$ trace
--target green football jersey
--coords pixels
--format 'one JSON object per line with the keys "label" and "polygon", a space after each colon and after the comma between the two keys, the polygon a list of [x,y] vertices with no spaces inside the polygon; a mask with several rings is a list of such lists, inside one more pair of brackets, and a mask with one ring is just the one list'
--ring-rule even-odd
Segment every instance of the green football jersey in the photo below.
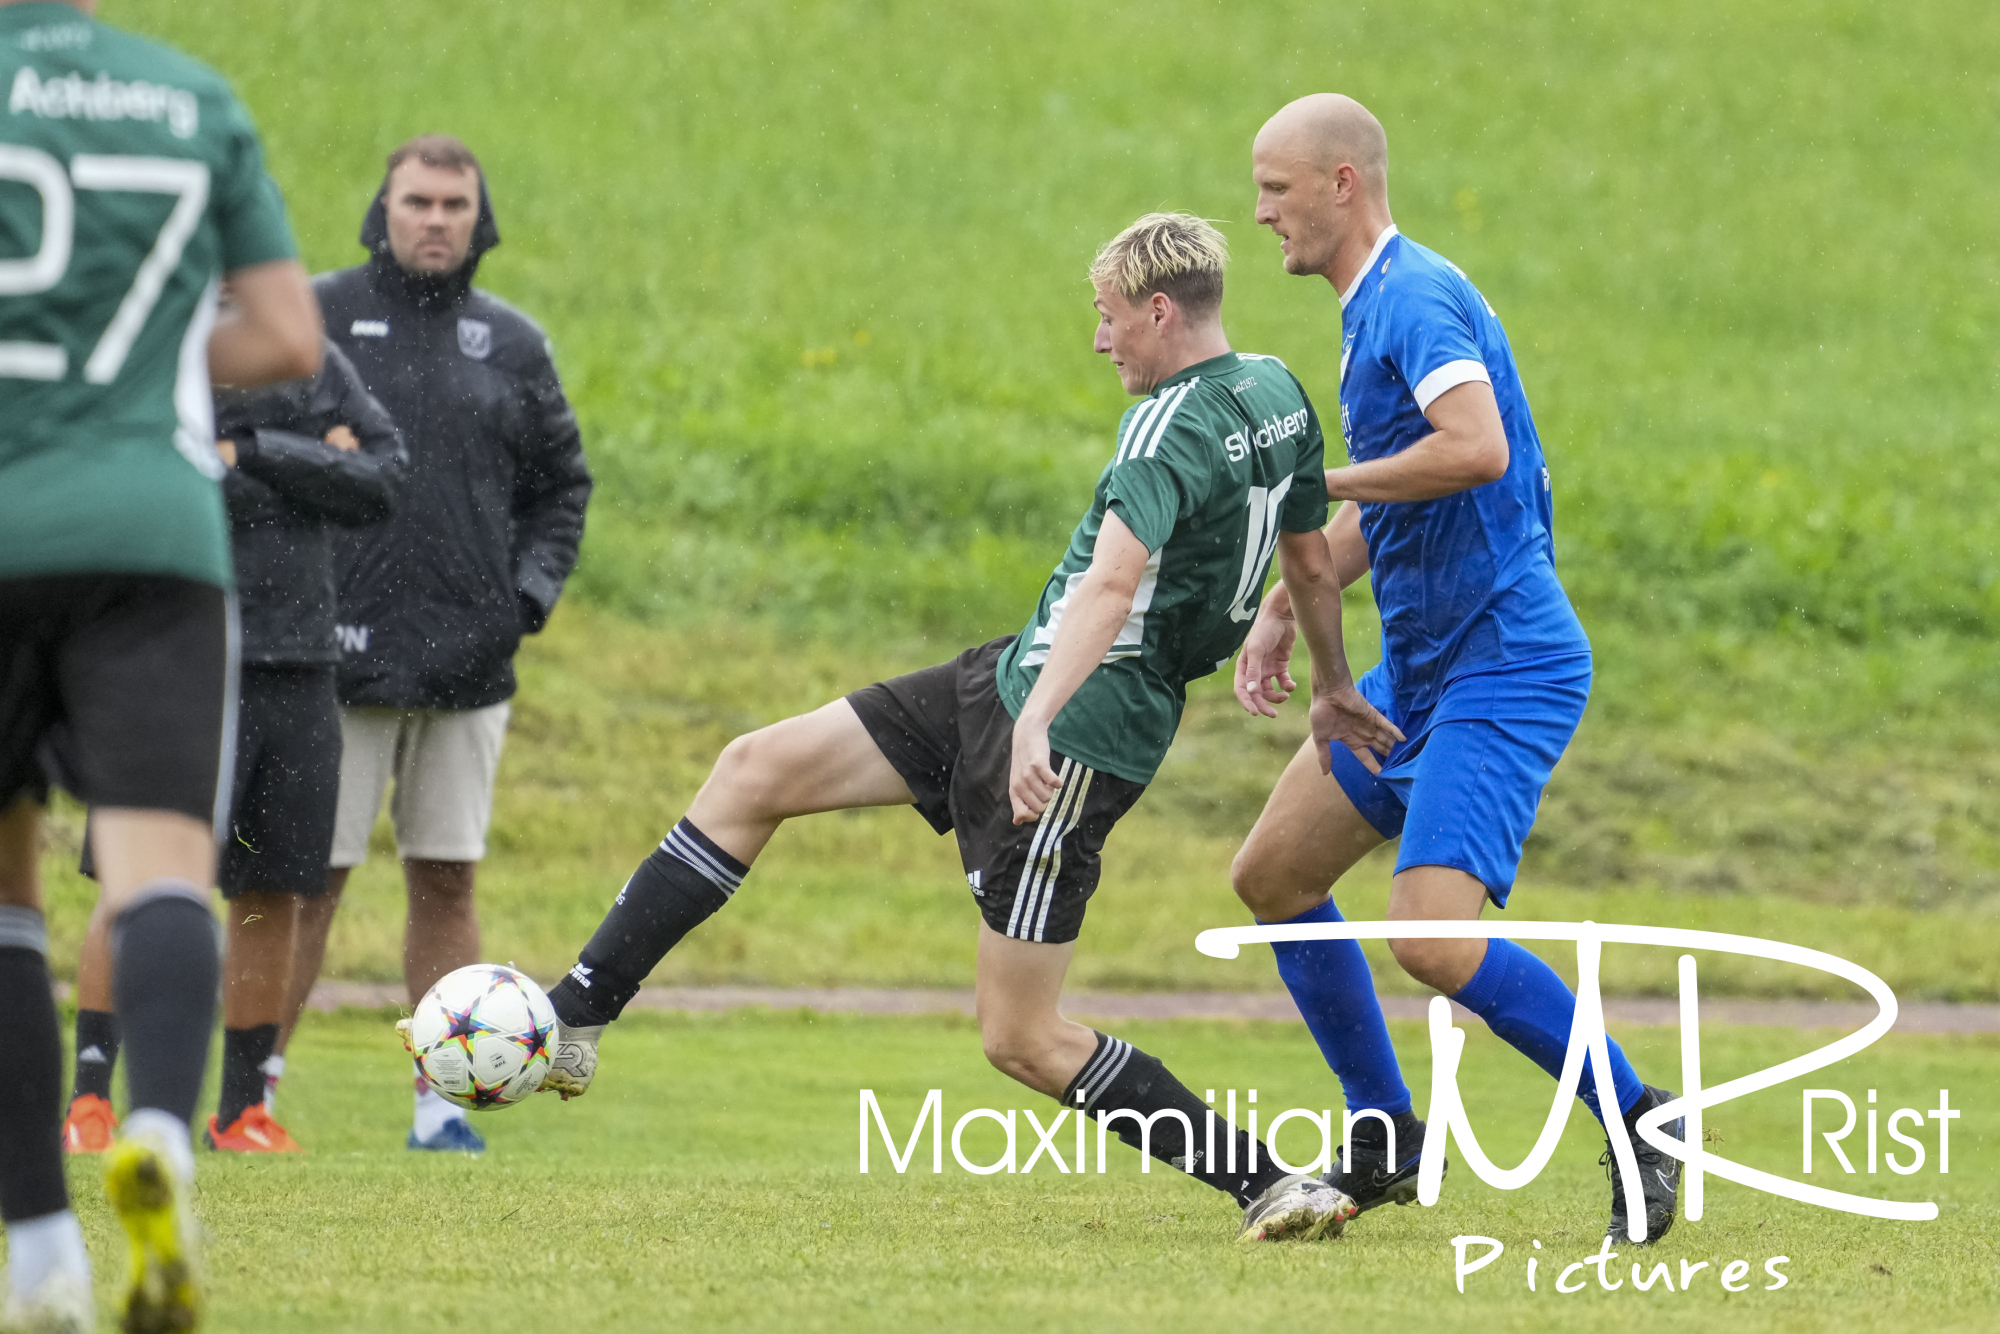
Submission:
{"label": "green football jersey", "polygon": [[94,21],[67,4],[29,2],[0,9],[0,354],[0,578],[88,571],[169,574],[225,586],[231,582],[229,543],[213,435],[205,343],[215,315],[217,277],[227,271],[297,255],[283,206],[246,113],[219,75],[167,47]]}
{"label": "green football jersey", "polygon": [[1035,616],[1001,658],[998,689],[1010,714],[1018,717],[1053,644],[1065,607],[1089,570],[1104,514],[1114,510],[1151,554],[1127,620],[1108,653],[1059,713],[1049,731],[1052,748],[1089,766],[1137,783],[1150,783],[1175,734],[1185,701],[1185,684],[1225,666],[1240,647],[1260,606],[1279,531],[1312,532],[1324,526],[1328,516],[1321,427],[1299,383],[1278,359],[1233,352],[1183,369],[1126,412],[1120,423],[1116,451],[1098,479],[1093,500],[1042,594]]}

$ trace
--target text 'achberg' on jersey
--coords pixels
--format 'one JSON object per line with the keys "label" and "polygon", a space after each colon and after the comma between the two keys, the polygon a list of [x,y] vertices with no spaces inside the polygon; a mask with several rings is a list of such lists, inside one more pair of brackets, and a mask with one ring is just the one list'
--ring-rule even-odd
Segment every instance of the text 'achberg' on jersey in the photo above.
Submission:
{"label": "text 'achberg' on jersey", "polygon": [[175,138],[190,139],[199,129],[199,105],[195,94],[183,89],[142,81],[120,82],[101,72],[90,82],[75,73],[43,80],[31,66],[21,66],[13,80],[7,108],[12,115],[26,113],[49,119],[165,121]]}

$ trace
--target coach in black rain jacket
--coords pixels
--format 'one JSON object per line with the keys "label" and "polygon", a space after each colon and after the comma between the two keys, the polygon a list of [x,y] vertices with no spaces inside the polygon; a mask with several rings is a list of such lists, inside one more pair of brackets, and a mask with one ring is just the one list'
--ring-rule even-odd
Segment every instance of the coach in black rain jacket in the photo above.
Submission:
{"label": "coach in black rain jacket", "polygon": [[372,256],[366,264],[314,280],[329,337],[345,351],[402,432],[412,462],[404,500],[387,523],[339,538],[341,697],[344,705],[467,710],[505,702],[516,690],[512,658],[521,636],[542,629],[576,560],[591,483],[577,425],[558,380],[547,339],[532,319],[471,284],[481,256],[500,242],[482,172],[479,189],[480,216],[465,263],[447,276],[423,277],[404,270],[390,253],[382,190],[366,215],[360,239]]}
{"label": "coach in black rain jacket", "polygon": [[[245,665],[330,665],[337,662],[335,576],[330,525],[348,527],[378,524],[392,514],[408,459],[399,432],[382,406],[368,393],[348,359],[329,344],[319,376],[249,391],[216,391],[216,432],[233,443],[236,464],[223,477],[240,600],[242,660]],[[324,439],[337,426],[347,426],[358,443],[358,450],[336,449]]]}

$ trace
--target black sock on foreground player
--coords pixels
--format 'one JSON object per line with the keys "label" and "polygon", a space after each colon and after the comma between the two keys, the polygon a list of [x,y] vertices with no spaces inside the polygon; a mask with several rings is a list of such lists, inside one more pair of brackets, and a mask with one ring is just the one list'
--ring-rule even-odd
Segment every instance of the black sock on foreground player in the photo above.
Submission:
{"label": "black sock on foreground player", "polygon": [[559,1020],[569,1027],[596,1027],[615,1020],[654,967],[686,934],[726,904],[750,869],[729,855],[683,818],[628,881],[579,957],[579,963],[548,993]]}
{"label": "black sock on foreground player", "polygon": [[[1288,1172],[1273,1162],[1266,1146],[1240,1127],[1233,1131],[1234,1153],[1228,1148],[1232,1133],[1226,1122],[1216,1121],[1213,1162],[1205,1120],[1213,1109],[1192,1094],[1158,1059],[1117,1038],[1098,1031],[1096,1050],[1063,1093],[1062,1104],[1074,1110],[1081,1099],[1084,1112],[1101,1121],[1111,1117],[1106,1126],[1123,1142],[1178,1170],[1184,1170],[1191,1146],[1194,1166],[1190,1175],[1232,1196],[1240,1206],[1247,1206]],[[1152,1121],[1150,1132],[1142,1138],[1140,1123],[1130,1113],[1149,1118],[1162,1111],[1177,1111],[1187,1119],[1185,1130],[1179,1117],[1167,1115]],[[1186,1144],[1189,1129],[1196,1143]]]}
{"label": "black sock on foreground player", "polygon": [[25,907],[0,904],[0,1014],[7,1017],[9,1056],[7,1077],[0,1089],[0,1218],[11,1224],[64,1212],[70,1207],[62,1167],[62,1056],[59,1025],[47,966],[42,913]]}
{"label": "black sock on foreground player", "polygon": [[120,912],[112,927],[113,988],[118,1024],[126,1045],[128,1099],[134,1112],[151,1108],[168,1113],[185,1126],[191,1122],[199,1097],[220,982],[220,953],[215,920],[200,893],[185,882],[166,880],[141,888],[130,905]]}
{"label": "black sock on foreground player", "polygon": [[96,1096],[108,1102],[111,1096],[111,1086],[119,1049],[119,1039],[115,1014],[111,1012],[78,1008],[75,1026],[76,1067],[72,1099],[85,1096]]}

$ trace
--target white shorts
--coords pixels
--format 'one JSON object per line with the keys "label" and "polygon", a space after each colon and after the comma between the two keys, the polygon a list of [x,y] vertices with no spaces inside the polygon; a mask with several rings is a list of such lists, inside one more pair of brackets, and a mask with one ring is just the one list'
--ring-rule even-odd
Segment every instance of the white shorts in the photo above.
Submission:
{"label": "white shorts", "polygon": [[336,826],[330,864],[333,869],[354,868],[366,859],[371,830],[393,776],[394,790],[390,810],[401,858],[472,863],[484,858],[494,779],[511,708],[505,702],[484,708],[463,710],[342,707],[341,716],[343,747]]}

